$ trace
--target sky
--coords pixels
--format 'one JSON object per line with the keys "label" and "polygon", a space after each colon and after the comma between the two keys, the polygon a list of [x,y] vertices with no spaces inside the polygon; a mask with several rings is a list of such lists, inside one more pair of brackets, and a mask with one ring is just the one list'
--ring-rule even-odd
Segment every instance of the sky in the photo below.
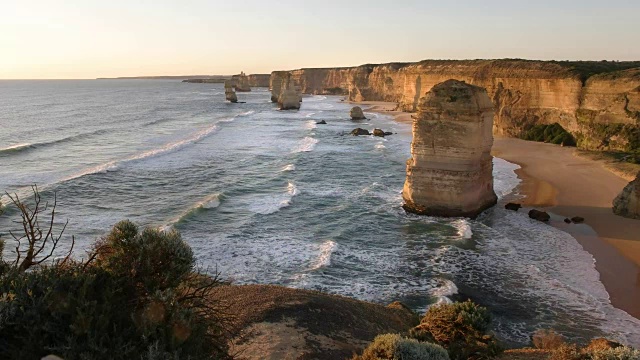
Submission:
{"label": "sky", "polygon": [[597,1],[587,0],[482,0],[400,0],[390,1],[368,0],[244,0],[156,0],[152,1],[138,0],[0,0],[0,79],[86,78],[155,75],[233,74],[241,72],[260,73],[306,67],[354,66],[367,63],[406,62],[428,59],[464,59],[517,58],[553,60],[640,60],[640,0]]}

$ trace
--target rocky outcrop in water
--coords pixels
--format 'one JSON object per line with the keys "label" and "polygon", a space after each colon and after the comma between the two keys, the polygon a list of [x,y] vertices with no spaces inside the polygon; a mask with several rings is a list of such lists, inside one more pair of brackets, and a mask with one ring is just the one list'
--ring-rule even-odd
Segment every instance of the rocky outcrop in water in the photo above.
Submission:
{"label": "rocky outcrop in water", "polygon": [[346,93],[351,101],[383,101],[398,102],[404,111],[416,111],[420,97],[437,84],[449,79],[457,79],[486,89],[494,104],[494,133],[505,136],[519,137],[522,133],[535,125],[558,123],[577,139],[578,147],[597,150],[615,150],[628,151],[640,148],[640,62],[569,62],[510,60],[428,60],[415,63],[395,63],[342,68],[304,69],[290,71],[291,75],[301,87],[302,93],[315,94]]}
{"label": "rocky outcrop in water", "polygon": [[636,179],[629,183],[615,199],[613,202],[613,212],[618,215],[636,219],[640,219],[640,172],[636,178]]}
{"label": "rocky outcrop in water", "polygon": [[231,102],[233,103],[237,103],[238,101],[236,93],[234,89],[234,85],[232,81],[228,80],[224,82],[225,92],[225,96],[226,100]]}
{"label": "rocky outcrop in water", "polygon": [[550,215],[546,212],[534,209],[531,209],[528,214],[529,218],[543,222],[547,222],[550,221]]}
{"label": "rocky outcrop in water", "polygon": [[418,113],[413,122],[413,139],[411,147],[411,157],[407,162],[407,176],[403,191],[404,207],[406,211],[423,215],[443,216],[452,217],[457,216],[474,217],[484,210],[496,204],[497,197],[493,189],[492,162],[491,150],[493,143],[492,127],[493,117],[493,105],[485,89],[455,80],[449,80],[435,86],[419,102]]}
{"label": "rocky outcrop in water", "polygon": [[293,79],[289,79],[289,82],[284,89],[280,95],[278,99],[279,110],[295,110],[300,109],[300,105],[301,101],[299,93],[296,92],[296,87]]}
{"label": "rocky outcrop in water", "polygon": [[351,131],[353,132],[349,133],[354,136],[367,136],[371,135],[369,131],[365,129],[359,128],[357,128]]}
{"label": "rocky outcrop in water", "polygon": [[248,76],[243,72],[242,72],[238,75],[234,75],[232,76],[232,80],[234,83],[235,90],[238,92],[249,92],[252,90],[251,89]]}
{"label": "rocky outcrop in water", "polygon": [[354,106],[350,111],[350,116],[352,120],[361,120],[366,119],[366,118],[363,112],[362,108],[358,107],[360,106]]}

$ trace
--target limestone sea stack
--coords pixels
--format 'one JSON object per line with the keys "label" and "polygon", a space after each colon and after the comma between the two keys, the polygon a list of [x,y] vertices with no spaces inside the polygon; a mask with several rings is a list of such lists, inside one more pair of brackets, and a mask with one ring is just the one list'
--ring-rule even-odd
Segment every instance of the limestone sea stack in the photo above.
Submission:
{"label": "limestone sea stack", "polygon": [[300,97],[296,90],[295,84],[293,79],[289,79],[289,81],[285,89],[284,89],[279,97],[278,102],[280,110],[293,110],[300,109]]}
{"label": "limestone sea stack", "polygon": [[226,100],[231,102],[233,103],[237,103],[238,101],[236,93],[234,89],[234,85],[232,81],[228,80],[224,82]]}
{"label": "limestone sea stack", "polygon": [[413,139],[411,147],[412,156],[407,162],[407,176],[403,191],[404,207],[406,211],[422,215],[453,217],[475,217],[484,210],[496,204],[497,197],[493,189],[492,162],[491,150],[493,143],[493,104],[485,89],[455,80],[448,80],[435,86],[419,101],[418,112],[413,121]]}
{"label": "limestone sea stack", "polygon": [[249,77],[243,72],[242,72],[238,75],[236,75],[232,76],[232,80],[234,81],[235,85],[235,90],[238,92],[250,92],[251,88],[249,82]]}
{"label": "limestone sea stack", "polygon": [[277,103],[280,96],[287,83],[288,83],[291,76],[288,71],[274,71],[271,76],[270,80],[271,98],[271,102]]}
{"label": "limestone sea stack", "polygon": [[615,214],[629,218],[640,219],[640,173],[638,173],[635,180],[629,183],[613,201],[613,210]]}
{"label": "limestone sea stack", "polygon": [[356,106],[352,108],[350,112],[350,116],[352,120],[361,120],[366,119],[366,118],[363,112],[362,108],[358,107],[360,106]]}

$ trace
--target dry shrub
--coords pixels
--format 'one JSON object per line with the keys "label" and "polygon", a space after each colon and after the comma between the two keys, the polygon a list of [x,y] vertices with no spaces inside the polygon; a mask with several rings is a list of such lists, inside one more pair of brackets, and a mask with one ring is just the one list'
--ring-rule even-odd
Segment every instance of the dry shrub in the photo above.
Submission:
{"label": "dry shrub", "polygon": [[541,329],[541,330],[536,331],[532,337],[532,341],[535,347],[539,349],[549,350],[553,350],[558,348],[565,344],[564,337],[552,330]]}

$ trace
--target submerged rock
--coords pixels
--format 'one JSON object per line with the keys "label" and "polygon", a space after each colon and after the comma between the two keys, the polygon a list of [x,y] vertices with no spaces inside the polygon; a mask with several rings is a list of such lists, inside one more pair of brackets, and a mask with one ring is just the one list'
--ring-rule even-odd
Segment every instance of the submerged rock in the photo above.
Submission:
{"label": "submerged rock", "polygon": [[322,120],[318,122],[315,123],[318,124],[326,124],[328,123],[324,120]]}
{"label": "submerged rock", "polygon": [[635,219],[640,219],[640,173],[638,173],[635,180],[629,183],[613,201],[613,212],[618,215]]}
{"label": "submerged rock", "polygon": [[505,205],[505,209],[514,211],[518,211],[522,206],[521,204],[513,203],[508,203]]}
{"label": "submerged rock", "polygon": [[385,137],[386,136],[393,135],[393,132],[384,132]]}
{"label": "submerged rock", "polygon": [[363,110],[358,106],[356,106],[352,108],[350,112],[350,116],[352,120],[361,120],[366,119],[365,114],[364,116]]}
{"label": "submerged rock", "polygon": [[531,209],[528,214],[530,218],[536,220],[544,222],[548,222],[550,220],[550,216],[548,213],[534,209]]}
{"label": "submerged rock", "polygon": [[373,130],[373,135],[379,137],[385,137],[385,132],[383,130],[379,129],[377,129],[377,128]]}
{"label": "submerged rock", "polygon": [[407,161],[407,175],[403,191],[404,209],[409,212],[425,215],[455,217],[459,216],[474,217],[497,202],[497,197],[493,189],[492,161],[491,150],[493,143],[493,104],[485,89],[455,80],[449,80],[434,86],[420,101],[417,115],[414,119],[411,152],[412,157]]}
{"label": "submerged rock", "polygon": [[366,136],[371,135],[369,131],[365,129],[359,128],[355,128],[351,133],[351,135],[356,136]]}

